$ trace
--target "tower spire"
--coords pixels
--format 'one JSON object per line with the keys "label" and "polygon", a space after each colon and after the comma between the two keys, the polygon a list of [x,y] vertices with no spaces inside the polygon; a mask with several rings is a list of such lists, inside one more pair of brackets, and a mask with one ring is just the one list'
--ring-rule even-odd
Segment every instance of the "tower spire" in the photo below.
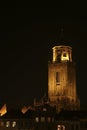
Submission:
{"label": "tower spire", "polygon": [[62,27],[60,31],[59,42],[59,43],[63,43],[64,41],[64,28]]}

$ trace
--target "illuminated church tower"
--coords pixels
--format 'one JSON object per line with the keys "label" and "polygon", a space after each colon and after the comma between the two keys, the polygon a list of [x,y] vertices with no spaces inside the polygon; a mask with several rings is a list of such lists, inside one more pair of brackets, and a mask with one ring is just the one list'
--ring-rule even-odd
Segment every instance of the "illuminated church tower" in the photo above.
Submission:
{"label": "illuminated church tower", "polygon": [[80,104],[79,100],[77,96],[76,87],[76,75],[75,64],[72,60],[72,48],[70,46],[60,45],[59,46],[55,46],[51,49],[53,49],[53,59],[51,63],[48,63],[48,94],[49,100],[51,105],[55,105],[58,111],[63,110],[61,109],[68,110],[78,110],[80,108]]}

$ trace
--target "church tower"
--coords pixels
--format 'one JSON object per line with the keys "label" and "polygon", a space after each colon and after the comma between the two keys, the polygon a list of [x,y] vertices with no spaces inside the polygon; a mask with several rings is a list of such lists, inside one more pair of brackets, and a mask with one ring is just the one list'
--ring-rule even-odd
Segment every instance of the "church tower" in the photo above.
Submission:
{"label": "church tower", "polygon": [[53,52],[53,57],[52,62],[48,63],[48,94],[49,100],[51,105],[55,105],[58,111],[65,110],[78,110],[80,108],[80,104],[79,100],[77,96],[76,85],[76,77],[75,62],[73,62],[72,57],[72,48],[70,46],[60,45],[59,46],[55,46],[52,48]]}

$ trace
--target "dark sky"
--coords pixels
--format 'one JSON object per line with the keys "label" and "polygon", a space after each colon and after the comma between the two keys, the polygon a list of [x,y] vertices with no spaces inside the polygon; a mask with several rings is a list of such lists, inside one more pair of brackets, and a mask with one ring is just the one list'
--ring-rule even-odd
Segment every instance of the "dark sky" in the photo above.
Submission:
{"label": "dark sky", "polygon": [[[77,88],[79,97],[81,101],[81,106],[86,106],[87,104],[87,44],[87,16],[80,12],[76,12],[78,13],[73,12],[69,13],[69,11],[66,11],[62,9],[52,8],[30,8],[32,9],[24,8],[3,8],[1,9],[0,22],[0,106],[1,106],[5,103],[9,106],[13,106],[28,105],[32,103],[33,103],[34,98],[39,99],[45,94],[43,93],[47,93],[47,78],[47,74],[48,59],[50,59],[52,55],[52,51],[51,49],[54,45],[58,45],[56,42],[58,41],[61,27],[65,28],[64,29],[64,37],[66,44],[72,46],[73,52],[73,58],[76,62],[77,84]],[[58,10],[63,10],[61,11]]]}

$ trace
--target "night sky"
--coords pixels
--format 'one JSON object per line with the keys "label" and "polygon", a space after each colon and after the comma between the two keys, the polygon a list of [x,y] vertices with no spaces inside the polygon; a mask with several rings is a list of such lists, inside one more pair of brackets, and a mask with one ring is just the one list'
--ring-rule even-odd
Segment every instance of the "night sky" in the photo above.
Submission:
{"label": "night sky", "polygon": [[58,45],[58,41],[60,34],[61,27],[65,28],[64,29],[64,39],[66,43],[66,45],[70,45],[72,47],[73,51],[73,59],[76,63],[77,89],[79,97],[81,101],[81,106],[83,107],[87,106],[87,44],[87,16],[82,14],[83,13],[78,12],[76,13],[72,12],[69,15],[67,10],[66,13],[64,10],[60,11],[56,8],[33,8],[29,9],[25,8],[2,8],[1,10],[0,21],[0,106],[2,106],[5,102],[9,107],[14,106],[18,106],[29,105],[33,103],[35,97],[38,101],[45,94],[43,93],[47,93],[47,89],[48,83],[47,84],[48,70],[48,60],[52,59],[52,47],[56,45]]}

